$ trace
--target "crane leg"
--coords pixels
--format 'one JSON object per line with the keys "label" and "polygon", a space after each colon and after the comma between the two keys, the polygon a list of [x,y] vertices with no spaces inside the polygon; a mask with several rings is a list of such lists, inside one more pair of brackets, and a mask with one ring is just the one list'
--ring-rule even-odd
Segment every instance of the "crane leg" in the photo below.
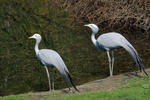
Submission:
{"label": "crane leg", "polygon": [[49,91],[51,91],[51,85],[49,72],[47,66],[44,66],[46,70],[48,79],[49,87]]}
{"label": "crane leg", "polygon": [[112,72],[112,76],[113,75],[113,71],[114,63],[114,51],[112,51],[112,70],[111,68]]}
{"label": "crane leg", "polygon": [[54,92],[54,77],[55,73],[53,67],[52,70],[52,86]]}
{"label": "crane leg", "polygon": [[109,64],[110,76],[112,76],[112,72],[111,63],[111,58],[108,50],[107,52]]}

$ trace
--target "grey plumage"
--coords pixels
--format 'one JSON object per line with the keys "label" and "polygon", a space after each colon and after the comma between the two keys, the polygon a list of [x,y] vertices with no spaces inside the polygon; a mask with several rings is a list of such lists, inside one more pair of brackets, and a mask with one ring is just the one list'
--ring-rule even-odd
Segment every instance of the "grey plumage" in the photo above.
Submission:
{"label": "grey plumage", "polygon": [[70,82],[72,85],[75,89],[75,90],[79,91],[78,90],[73,82],[73,81],[67,68],[64,62],[60,56],[56,51],[48,49],[43,49],[39,50],[38,47],[39,44],[41,40],[41,36],[38,34],[35,34],[29,38],[33,38],[36,39],[35,49],[36,55],[39,61],[45,66],[47,73],[49,83],[49,87],[51,91],[51,86],[49,74],[47,67],[48,66],[55,66],[61,74],[65,79],[67,85],[70,91],[70,85],[71,87]]}
{"label": "grey plumage", "polygon": [[69,74],[69,72],[64,62],[60,56],[56,51],[47,49],[41,49],[38,54],[37,56],[39,60],[40,60],[43,65],[48,66],[55,66],[61,74],[64,74],[64,72],[68,72]]}
{"label": "grey plumage", "polygon": [[[114,59],[113,49],[119,48],[123,48],[128,52],[132,59],[134,63],[135,67],[137,66],[135,65],[139,66],[140,70],[142,70],[148,77],[148,75],[144,69],[144,65],[142,63],[141,59],[138,54],[134,47],[127,41],[127,39],[120,34],[115,32],[111,32],[100,35],[97,39],[96,41],[95,35],[98,33],[99,29],[97,25],[93,24],[86,24],[88,25],[84,25],[86,26],[90,28],[91,28],[92,32],[91,39],[93,43],[97,48],[100,51],[106,51],[108,56],[109,65],[110,75],[111,76],[113,75],[113,71]],[[111,59],[110,56],[109,52],[110,50],[112,51],[112,61]],[[111,64],[111,60],[112,62],[112,66]]]}

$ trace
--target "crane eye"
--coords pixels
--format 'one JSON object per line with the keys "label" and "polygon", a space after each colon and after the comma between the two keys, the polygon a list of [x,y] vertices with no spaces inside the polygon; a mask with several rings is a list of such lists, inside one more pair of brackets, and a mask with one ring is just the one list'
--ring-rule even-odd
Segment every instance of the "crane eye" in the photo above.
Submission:
{"label": "crane eye", "polygon": [[37,37],[37,34],[35,34],[35,37]]}
{"label": "crane eye", "polygon": [[91,23],[91,26],[90,24],[91,28],[95,28],[94,27]]}

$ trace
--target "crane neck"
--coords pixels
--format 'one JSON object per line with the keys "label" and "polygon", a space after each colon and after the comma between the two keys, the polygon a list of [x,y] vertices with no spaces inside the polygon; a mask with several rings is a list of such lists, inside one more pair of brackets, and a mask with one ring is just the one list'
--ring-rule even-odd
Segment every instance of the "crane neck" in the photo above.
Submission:
{"label": "crane neck", "polygon": [[95,37],[95,35],[96,34],[92,33],[91,38],[92,41],[95,46],[97,47],[97,41]]}
{"label": "crane neck", "polygon": [[38,55],[39,49],[38,47],[41,40],[42,39],[36,39],[35,50],[36,55]]}

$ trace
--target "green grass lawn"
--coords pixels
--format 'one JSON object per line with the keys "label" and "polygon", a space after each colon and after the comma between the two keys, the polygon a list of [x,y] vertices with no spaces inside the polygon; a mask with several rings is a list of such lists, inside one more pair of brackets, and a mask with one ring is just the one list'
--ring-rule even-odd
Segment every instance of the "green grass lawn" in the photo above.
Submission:
{"label": "green grass lawn", "polygon": [[[80,94],[71,94],[66,96],[62,96],[62,95],[56,92],[52,93],[54,94],[52,95],[47,96],[46,93],[48,92],[45,92],[45,96],[43,95],[39,96],[40,98],[38,99],[43,100],[150,100],[150,77],[145,77],[143,78],[135,78],[128,80],[129,85],[123,86],[122,87],[115,90],[109,91],[104,91],[92,92]],[[1,97],[0,100],[34,100],[29,96],[33,93],[29,93],[27,94],[17,95]]]}

